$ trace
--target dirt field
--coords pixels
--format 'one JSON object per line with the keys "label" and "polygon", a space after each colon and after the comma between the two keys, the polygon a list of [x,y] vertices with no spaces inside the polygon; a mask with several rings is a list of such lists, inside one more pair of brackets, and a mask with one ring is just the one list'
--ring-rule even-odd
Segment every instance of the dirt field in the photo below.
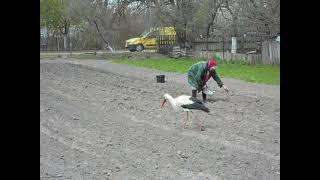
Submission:
{"label": "dirt field", "polygon": [[[196,179],[280,179],[280,86],[259,85],[231,79],[222,79],[231,91],[231,95],[225,94],[223,90],[217,87],[214,81],[210,79],[209,87],[215,87],[216,95],[209,97],[207,106],[212,110],[208,115],[202,112],[189,113],[191,122],[188,129],[182,129],[182,119],[187,117],[185,113],[175,113],[168,103],[162,110],[160,107],[163,93],[170,93],[173,97],[184,94],[191,94],[185,75],[176,73],[165,73],[153,70],[146,70],[113,63],[103,60],[59,60],[40,60],[40,179],[115,179]],[[199,131],[196,123],[198,117],[204,118],[205,131]],[[167,82],[163,84],[156,82],[156,74],[165,74]]]}

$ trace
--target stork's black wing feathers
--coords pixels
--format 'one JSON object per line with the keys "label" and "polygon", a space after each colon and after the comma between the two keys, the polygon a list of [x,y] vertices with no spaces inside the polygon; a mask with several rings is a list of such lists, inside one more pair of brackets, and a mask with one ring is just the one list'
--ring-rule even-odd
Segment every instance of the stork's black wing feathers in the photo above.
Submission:
{"label": "stork's black wing feathers", "polygon": [[207,108],[207,107],[202,104],[204,103],[199,104],[201,103],[194,102],[196,103],[185,105],[180,106],[183,108],[190,109],[201,110],[206,112],[210,112],[209,108]]}
{"label": "stork's black wing feathers", "polygon": [[195,97],[190,97],[189,99],[194,102],[196,103],[203,104],[202,101],[201,101]]}

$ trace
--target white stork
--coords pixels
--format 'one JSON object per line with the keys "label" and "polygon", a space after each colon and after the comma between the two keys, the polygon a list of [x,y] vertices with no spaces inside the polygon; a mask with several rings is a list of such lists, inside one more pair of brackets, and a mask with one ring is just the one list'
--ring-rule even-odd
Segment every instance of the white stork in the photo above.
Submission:
{"label": "white stork", "polygon": [[[188,112],[192,110],[201,110],[207,113],[211,111],[199,100],[197,98],[185,95],[177,96],[179,97],[174,98],[170,95],[166,93],[163,97],[164,99],[162,104],[161,107],[162,108],[167,100],[169,101],[175,111],[180,111],[187,112],[187,122],[188,120]],[[200,120],[198,124],[199,125],[201,132],[203,129],[202,123]],[[184,129],[186,126],[186,121],[184,121]]]}

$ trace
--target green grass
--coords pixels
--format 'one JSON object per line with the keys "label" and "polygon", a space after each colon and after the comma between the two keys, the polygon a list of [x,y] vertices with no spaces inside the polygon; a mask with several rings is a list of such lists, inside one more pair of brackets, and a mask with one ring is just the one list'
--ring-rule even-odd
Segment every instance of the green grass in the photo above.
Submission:
{"label": "green grass", "polygon": [[40,60],[43,59],[52,59],[57,57],[53,55],[52,55],[40,55]]}
{"label": "green grass", "polygon": [[[225,63],[221,60],[217,60],[219,61],[217,71],[221,78],[231,78],[238,79],[250,82],[275,85],[280,85],[280,65],[252,65],[241,63]],[[168,72],[174,72],[187,73],[188,68],[193,64],[201,60],[202,59],[190,58],[181,58],[177,59],[167,58],[163,58],[159,59],[146,59],[148,60],[142,59],[125,59],[113,60],[114,63],[128,64],[128,65],[147,68],[160,70]]]}

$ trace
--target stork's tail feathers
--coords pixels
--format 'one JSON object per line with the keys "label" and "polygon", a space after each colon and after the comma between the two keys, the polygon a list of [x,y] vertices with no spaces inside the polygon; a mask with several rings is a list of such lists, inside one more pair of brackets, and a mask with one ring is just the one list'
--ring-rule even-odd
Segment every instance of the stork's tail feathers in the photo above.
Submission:
{"label": "stork's tail feathers", "polygon": [[205,107],[207,106],[202,106],[201,110],[202,110],[209,113],[210,112],[209,108]]}

